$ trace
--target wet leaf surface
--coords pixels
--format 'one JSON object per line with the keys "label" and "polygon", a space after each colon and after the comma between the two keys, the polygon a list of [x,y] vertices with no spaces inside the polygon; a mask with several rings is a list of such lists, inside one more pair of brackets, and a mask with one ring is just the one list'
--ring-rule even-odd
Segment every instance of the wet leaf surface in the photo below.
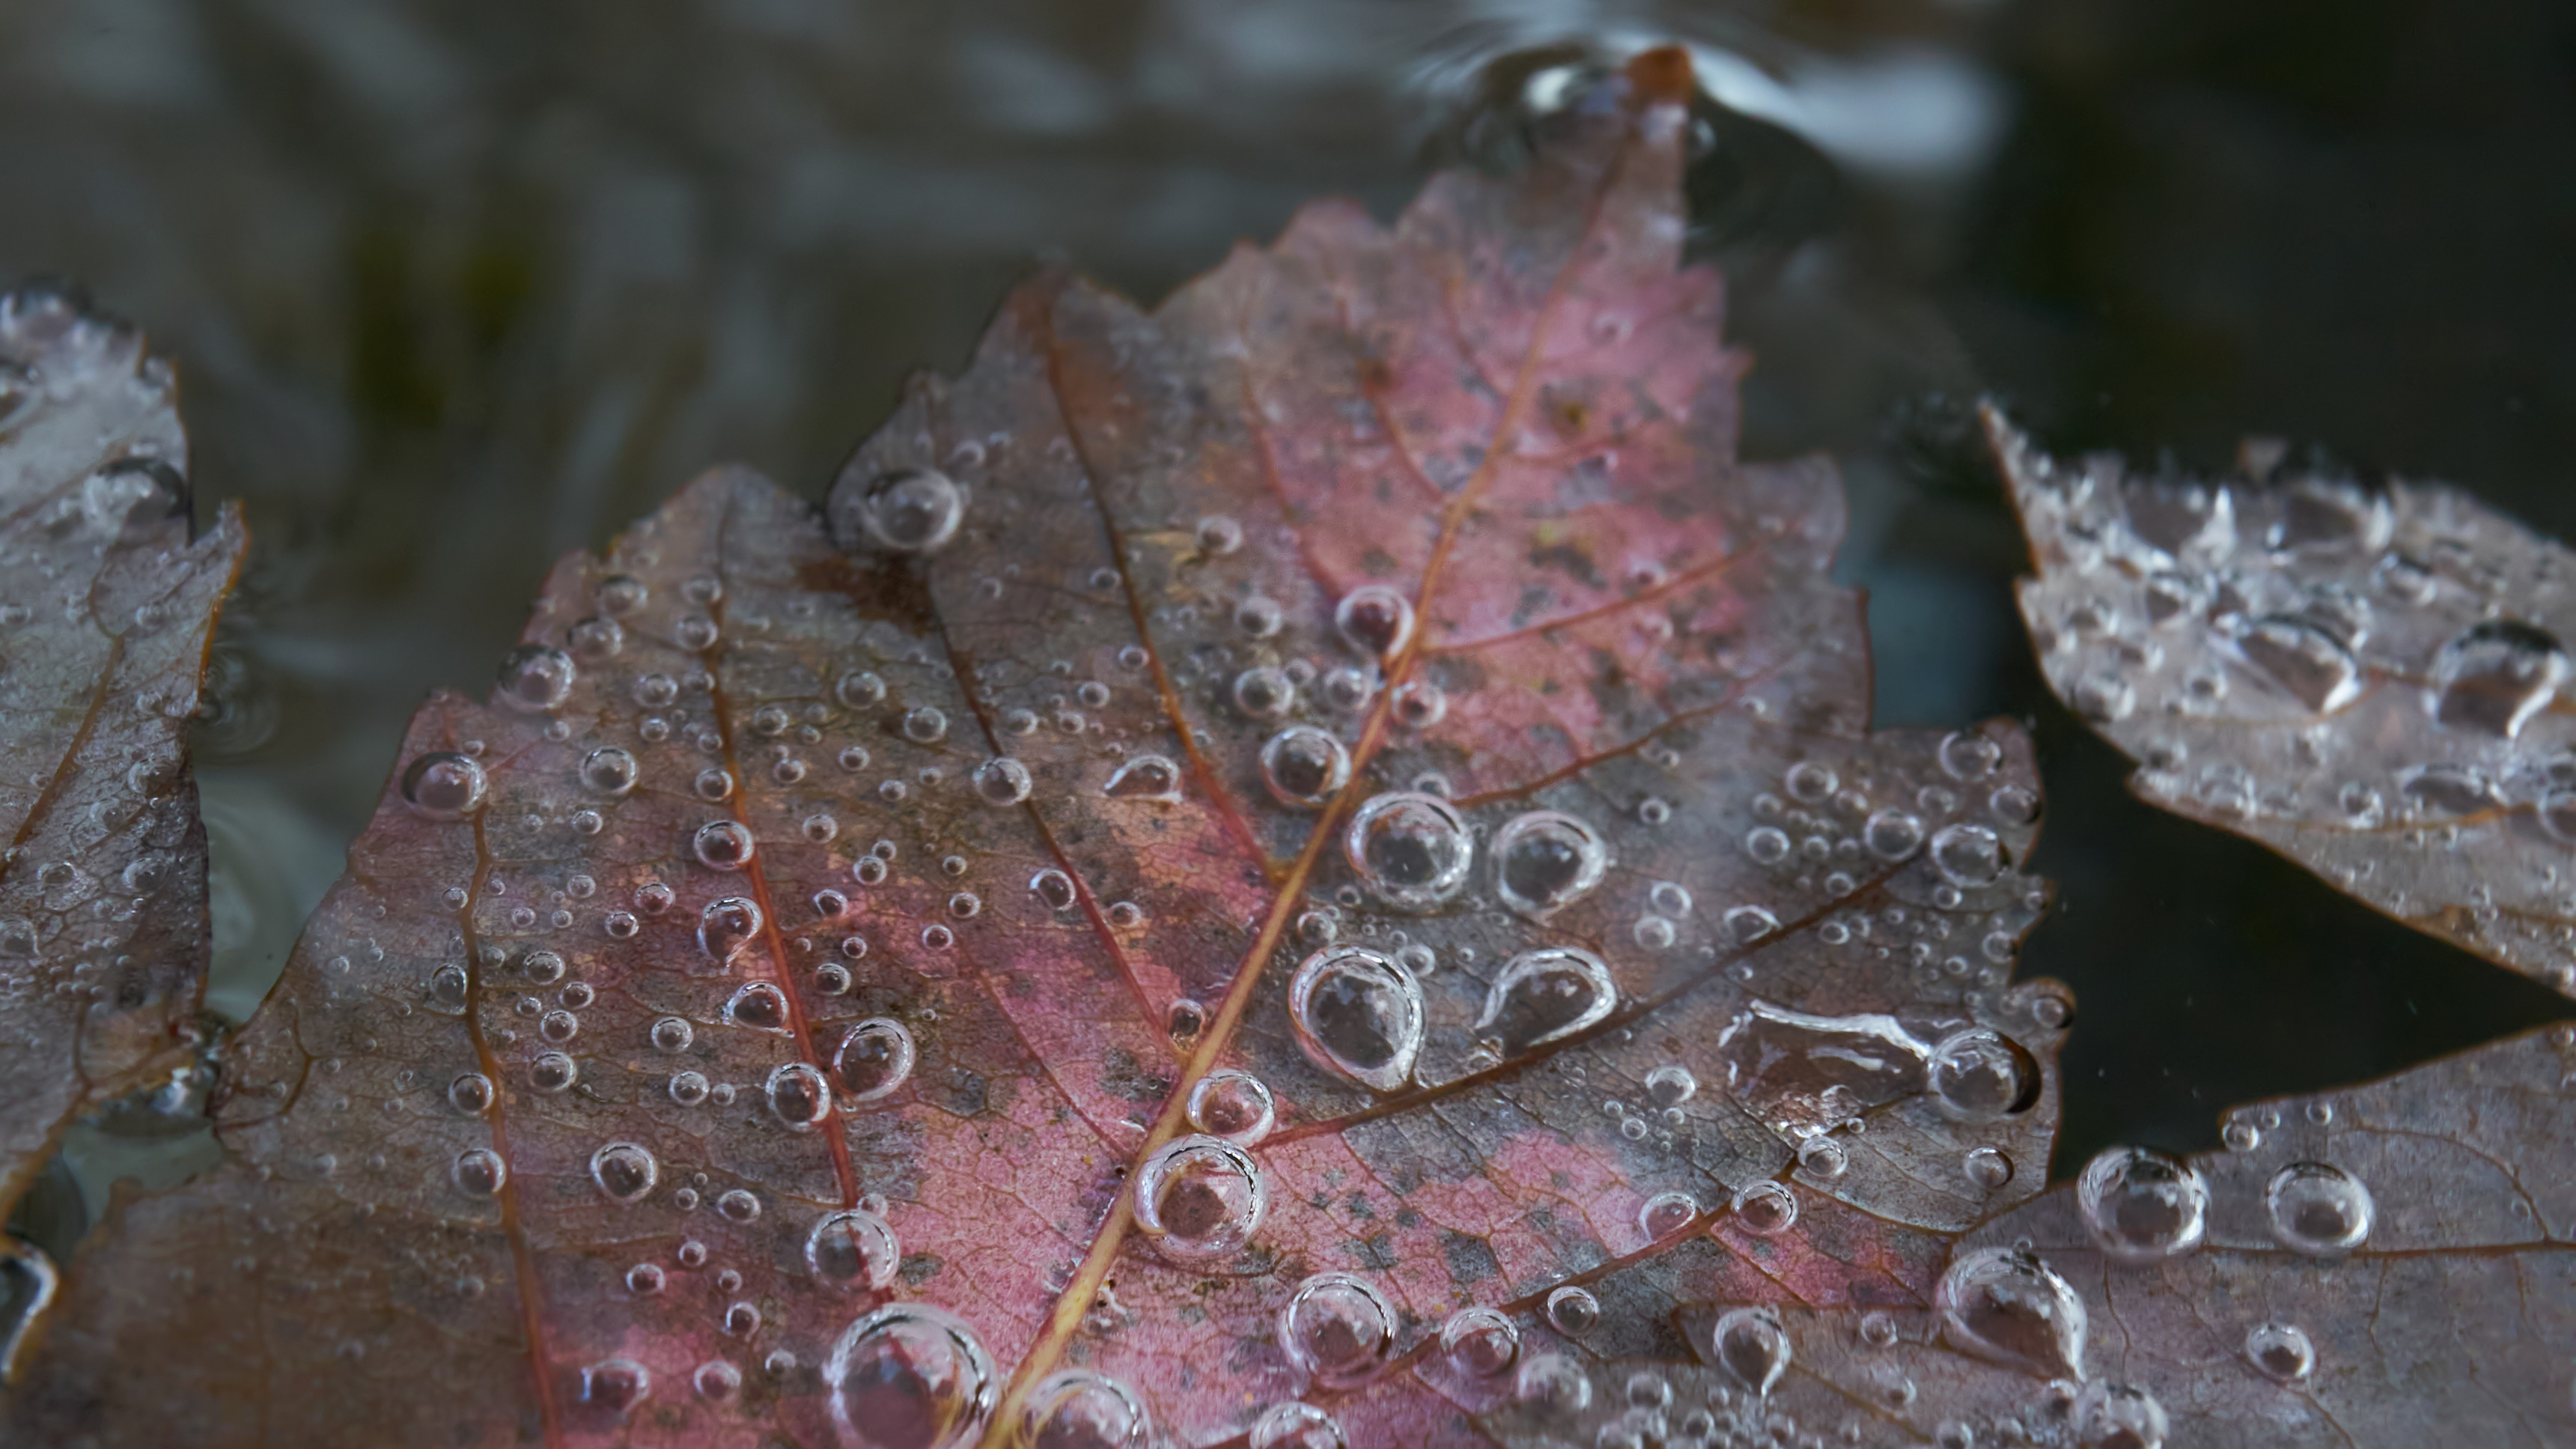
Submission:
{"label": "wet leaf surface", "polygon": [[[2107,1213],[2127,1258],[2112,1253],[2071,1182],[1989,1221],[1958,1242],[1958,1262],[1985,1252],[2029,1252],[2081,1300],[2079,1373],[1980,1356],[1940,1311],[1789,1308],[1777,1315],[1782,1373],[1766,1400],[1747,1390],[1744,1345],[1762,1341],[1736,1324],[1733,1360],[1719,1357],[1716,1311],[1682,1315],[1699,1365],[1627,1362],[1590,1366],[1591,1395],[1581,1412],[1518,1407],[1493,1421],[1505,1443],[1651,1443],[1657,1424],[1726,1444],[1796,1442],[1969,1445],[2408,1445],[2442,1439],[2485,1445],[2549,1445],[2576,1432],[2566,1348],[2576,1335],[2576,1181],[2566,1147],[2575,1116],[2576,1031],[2561,1027],[2506,1040],[2363,1087],[2242,1107],[2228,1115],[2229,1150],[2193,1159],[2147,1212]],[[2194,1185],[2205,1204],[2198,1241],[2185,1247],[2169,1228],[2177,1181]]]}
{"label": "wet leaf surface", "polygon": [[2561,636],[2576,618],[2568,551],[2452,488],[2281,464],[2279,446],[2248,448],[2265,478],[2136,474],[2111,457],[2054,461],[1990,409],[1986,420],[2040,570],[2021,586],[2021,605],[2052,689],[2141,765],[2131,787],[2153,803],[2260,841],[2391,916],[2576,995],[2576,715],[2559,697],[2571,669]]}
{"label": "wet leaf surface", "polygon": [[2065,994],[2007,978],[2046,891],[2022,873],[2040,809],[2028,744],[2012,727],[1870,736],[1859,606],[1825,577],[1842,518],[1829,465],[1735,463],[1737,357],[1720,347],[1717,277],[1677,267],[1686,70],[1659,51],[1566,113],[1519,177],[1442,176],[1393,229],[1326,203],[1149,313],[1057,275],[1017,292],[958,381],[922,381],[816,508],[745,472],[705,477],[598,558],[560,564],[488,704],[441,695],[414,720],[376,817],[230,1061],[216,1107],[226,1165],[175,1192],[129,1196],[74,1267],[13,1431],[51,1442],[725,1444],[1135,1443],[1103,1428],[1132,1409],[1178,1443],[1278,1443],[1296,1413],[1328,1414],[1353,1444],[1468,1444],[1546,1355],[1689,1362],[1689,1314],[1714,1303],[1921,1311],[1956,1235],[2039,1191],[2055,1117]]}
{"label": "wet leaf surface", "polygon": [[57,292],[34,286],[0,296],[0,720],[0,832],[0,1041],[0,1215],[28,1189],[65,1126],[85,1112],[191,1065],[209,944],[205,838],[185,742],[218,605],[239,569],[247,539],[236,509],[225,508],[207,533],[193,538],[187,455],[169,365],[146,356],[141,335]]}

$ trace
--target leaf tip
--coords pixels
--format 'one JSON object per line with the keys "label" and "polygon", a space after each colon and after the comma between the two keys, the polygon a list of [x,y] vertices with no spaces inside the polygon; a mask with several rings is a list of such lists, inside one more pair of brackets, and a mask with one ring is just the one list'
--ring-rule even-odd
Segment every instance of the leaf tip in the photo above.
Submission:
{"label": "leaf tip", "polygon": [[1628,61],[1625,73],[1633,94],[1640,105],[1689,103],[1695,88],[1694,69],[1688,50],[1680,44],[1665,44],[1644,50]]}

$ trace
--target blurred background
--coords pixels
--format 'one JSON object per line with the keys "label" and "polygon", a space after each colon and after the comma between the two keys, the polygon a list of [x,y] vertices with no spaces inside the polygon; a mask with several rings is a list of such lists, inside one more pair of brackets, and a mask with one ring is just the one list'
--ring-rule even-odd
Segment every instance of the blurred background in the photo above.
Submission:
{"label": "blurred background", "polygon": [[[248,1013],[374,802],[406,718],[433,685],[482,691],[554,555],[603,542],[703,467],[741,459],[810,494],[888,409],[907,370],[957,368],[1005,289],[1047,251],[1140,298],[1155,298],[1320,193],[1350,193],[1390,217],[1432,165],[1508,165],[1551,76],[1668,37],[1696,45],[1710,92],[1691,191],[1695,247],[1731,276],[1731,334],[1753,350],[1747,454],[1831,451],[1855,503],[1842,572],[1871,591],[1880,724],[1950,724],[2000,712],[2034,724],[2048,775],[2051,821],[2036,864],[2063,892],[2022,966],[2076,988],[2059,1173],[2113,1140],[2204,1151],[2225,1103],[2368,1078],[2567,1012],[2553,994],[2381,920],[2262,851],[2131,802],[2123,762],[2057,707],[2038,680],[2010,602],[2022,548],[1994,476],[1967,439],[1965,401],[1995,391],[2051,444],[2222,466],[2246,431],[2318,442],[2360,466],[2455,480],[2552,535],[2576,538],[2576,165],[2576,10],[2535,0],[1823,0],[1725,5],[1472,0],[545,0],[15,0],[0,9],[0,279],[73,278],[178,362],[200,498],[243,498],[258,542],[245,586],[226,614],[198,760],[216,856],[217,1011]],[[205,1149],[88,1129],[67,1150],[80,1179],[178,1172]],[[81,1214],[73,1189],[30,1211]]]}

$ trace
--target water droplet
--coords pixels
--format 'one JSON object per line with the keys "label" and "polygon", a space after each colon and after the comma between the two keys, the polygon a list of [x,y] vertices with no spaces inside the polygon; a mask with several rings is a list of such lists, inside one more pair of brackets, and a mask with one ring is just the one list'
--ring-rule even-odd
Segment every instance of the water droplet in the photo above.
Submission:
{"label": "water droplet", "polygon": [[934,707],[925,705],[908,710],[902,718],[901,731],[907,739],[920,744],[937,743],[946,737],[949,725],[946,713]]}
{"label": "water droplet", "polygon": [[1408,1079],[1423,1039],[1424,1003],[1420,986],[1400,965],[1377,951],[1352,945],[1317,951],[1303,961],[1289,984],[1288,1003],[1300,1046],[1319,1066],[1380,1092],[1396,1090]]}
{"label": "water droplet", "polygon": [[2036,1102],[2042,1079],[2036,1063],[2018,1044],[1990,1028],[1973,1027],[1952,1034],[1935,1046],[1926,1064],[1926,1079],[1939,1105],[1949,1115],[1963,1121],[1988,1121],[2025,1111]]}
{"label": "water droplet", "polygon": [[900,1021],[879,1017],[860,1022],[845,1033],[831,1060],[831,1075],[839,1090],[854,1104],[884,1099],[902,1086],[913,1070],[918,1050],[911,1032]]}
{"label": "water droplet", "polygon": [[2114,1146],[2093,1157],[2076,1183],[2078,1204],[2087,1229],[2108,1254],[2123,1262],[2146,1263],[2191,1252],[2203,1242],[2210,1192],[2207,1181],[2196,1169],[2178,1159],[2143,1148]]}
{"label": "water droplet", "polygon": [[2316,1357],[2312,1342],[2304,1330],[2293,1324],[2268,1322],[2255,1324],[2247,1330],[2244,1345],[2245,1356],[2257,1370],[2278,1383],[2290,1384],[2307,1378],[2314,1368]]}
{"label": "water droplet", "polygon": [[643,1296],[650,1296],[662,1292],[667,1285],[667,1275],[657,1264],[639,1263],[630,1267],[625,1276],[625,1282],[630,1292]]}
{"label": "water droplet", "polygon": [[1595,1296],[1580,1286],[1567,1285],[1551,1290],[1544,1302],[1544,1315],[1552,1328],[1569,1337],[1580,1337],[1597,1325],[1601,1316],[1600,1306]]}
{"label": "water droplet", "polygon": [[578,1080],[578,1065],[572,1057],[562,1052],[551,1051],[540,1054],[530,1062],[530,1081],[537,1090],[550,1094],[560,1093],[571,1088]]}
{"label": "water droplet", "polygon": [[717,960],[729,960],[736,952],[759,936],[764,924],[763,914],[754,902],[744,897],[722,897],[710,902],[703,910],[698,935],[702,949]]}
{"label": "water droplet", "polygon": [[1349,781],[1350,763],[1346,749],[1336,737],[1314,725],[1295,724],[1278,731],[1265,742],[1260,753],[1260,768],[1265,786],[1278,802],[1294,807],[1317,807],[1329,801]]}
{"label": "water droplet", "polygon": [[1849,1167],[1848,1155],[1842,1144],[1830,1136],[1818,1135],[1807,1139],[1797,1148],[1798,1168],[1809,1175],[1830,1180],[1841,1176]]}
{"label": "water droplet", "polygon": [[835,686],[835,697],[845,706],[856,709],[872,707],[882,702],[887,695],[887,687],[882,677],[872,671],[854,671],[841,676]]}
{"label": "water droplet", "polygon": [[1242,671],[1234,680],[1230,692],[1235,707],[1248,718],[1259,720],[1275,720],[1283,717],[1295,706],[1296,686],[1285,672],[1275,667],[1261,666]]}
{"label": "water droplet", "polygon": [[1736,1308],[1720,1316],[1711,1332],[1711,1359],[1756,1397],[1766,1397],[1784,1374],[1792,1358],[1791,1344],[1775,1312],[1767,1307]]}
{"label": "water droplet", "polygon": [[792,1127],[808,1127],[820,1122],[829,1114],[831,1103],[830,1094],[821,1071],[806,1062],[790,1062],[776,1067],[766,1080],[765,1091],[770,1110],[782,1122]]}
{"label": "water droplet", "polygon": [[1065,872],[1054,868],[1038,871],[1031,879],[1028,887],[1052,910],[1060,911],[1069,909],[1077,903],[1078,895],[1073,882]]}
{"label": "water droplet", "polygon": [[1113,772],[1104,787],[1104,795],[1116,799],[1137,799],[1174,803],[1181,799],[1182,772],[1171,760],[1161,755],[1143,754],[1128,759]]}
{"label": "water droplet", "polygon": [[1962,782],[1976,781],[1990,775],[2000,766],[2003,752],[2000,744],[1980,734],[1961,731],[1946,735],[1938,749],[1938,759],[1945,773]]}
{"label": "water droplet", "polygon": [[2445,644],[2437,655],[2428,708],[2439,725],[2507,739],[2515,738],[2528,719],[2547,707],[2569,674],[2569,661],[2557,637],[2545,630],[2513,620],[2486,620]]}
{"label": "water droplet", "polygon": [[889,1286],[900,1266],[901,1256],[897,1235],[881,1215],[864,1207],[836,1211],[821,1218],[809,1233],[804,1246],[804,1258],[810,1273],[819,1283],[839,1291],[877,1291]]}
{"label": "water droplet", "polygon": [[2150,1392],[2141,1387],[2098,1380],[2083,1386],[2071,1411],[2077,1443],[2085,1449],[2160,1449],[2170,1425],[2166,1411]]}
{"label": "water droplet", "polygon": [[498,700],[504,705],[523,712],[541,712],[560,707],[570,692],[576,673],[572,660],[563,651],[540,645],[523,645],[506,654],[498,671]]}
{"label": "water droplet", "polygon": [[684,650],[701,651],[712,648],[718,640],[720,632],[714,621],[704,614],[691,613],[680,616],[674,623],[674,641]]}
{"label": "water droplet", "polygon": [[745,984],[732,994],[725,1006],[725,1018],[734,1024],[769,1031],[785,1031],[789,1022],[789,1007],[783,992],[774,984],[763,981]]}
{"label": "water droplet", "polygon": [[1648,1097],[1656,1106],[1666,1108],[1675,1107],[1691,1099],[1698,1090],[1699,1082],[1689,1068],[1676,1064],[1669,1064],[1652,1069],[1646,1075],[1643,1082]]}
{"label": "water droplet", "polygon": [[705,1103],[711,1094],[711,1084],[703,1074],[693,1070],[683,1070],[672,1075],[667,1087],[668,1094],[675,1103],[684,1107],[694,1107]]}
{"label": "water droplet", "polygon": [[1039,1382],[1024,1400],[1019,1436],[1012,1441],[1015,1449],[1145,1449],[1150,1439],[1150,1418],[1140,1397],[1125,1384],[1089,1370],[1060,1370]]}
{"label": "water droplet", "polygon": [[1335,1272],[1311,1276],[1299,1286],[1280,1313],[1280,1341],[1294,1367],[1328,1388],[1349,1388],[1377,1375],[1394,1347],[1396,1320],[1392,1307],[1376,1288],[1357,1276]]}
{"label": "water droplet", "polygon": [[1936,832],[1931,839],[1930,857],[1936,869],[1949,883],[1967,889],[1991,884],[2002,875],[2006,863],[2002,844],[1995,832],[1981,825],[1952,823]]}
{"label": "water droplet", "polygon": [[630,1142],[614,1142],[599,1148],[590,1158],[589,1167],[591,1178],[600,1191],[612,1200],[623,1205],[633,1205],[650,1193],[658,1181],[659,1163],[646,1148]]}
{"label": "water droplet", "polygon": [[999,807],[1019,804],[1029,797],[1033,788],[1032,776],[1027,767],[1015,758],[1004,756],[986,760],[974,770],[972,780],[976,793],[986,804]]}
{"label": "water droplet", "polygon": [[498,1193],[507,1181],[508,1175],[506,1165],[498,1153],[489,1148],[478,1147],[466,1150],[456,1157],[451,1168],[452,1179],[460,1191],[472,1196],[489,1197]]}
{"label": "water droplet", "polygon": [[[1515,1380],[1515,1397],[1523,1407],[1552,1418],[1569,1419],[1582,1413],[1591,1403],[1594,1388],[1581,1366],[1562,1355],[1542,1354],[1523,1363]],[[1562,1289],[1558,1292],[1577,1292],[1581,1290]]]}
{"label": "water droplet", "polygon": [[2359,695],[2364,684],[2358,663],[2339,640],[2303,619],[2276,616],[2256,623],[2234,642],[2237,651],[2245,660],[2310,709],[2321,713],[2338,709]]}
{"label": "water droplet", "polygon": [[644,1366],[625,1358],[613,1358],[583,1369],[581,1397],[584,1402],[599,1405],[615,1413],[623,1414],[645,1399],[650,1393],[651,1375]]}
{"label": "water droplet", "polygon": [[1202,1263],[1229,1257],[1248,1244],[1266,1209],[1268,1185],[1254,1162],[1242,1149],[1215,1137],[1194,1135],[1177,1138],[1150,1155],[1133,1180],[1136,1223],[1165,1257],[1181,1263]]}
{"label": "water droplet", "polygon": [[1438,685],[1426,680],[1411,680],[1397,687],[1391,698],[1391,712],[1396,723],[1403,728],[1417,731],[1430,729],[1444,719],[1448,702],[1446,694]]}
{"label": "water droplet", "polygon": [[1269,1088],[1252,1074],[1230,1069],[1221,1069],[1210,1073],[1193,1086],[1187,1104],[1187,1117],[1195,1131],[1244,1147],[1256,1145],[1275,1126],[1275,1100]]}
{"label": "water droplet", "polygon": [[1388,585],[1362,585],[1343,597],[1335,609],[1335,627],[1353,647],[1379,660],[1389,658],[1401,651],[1409,639],[1414,623],[1412,606],[1401,593]]}
{"label": "water droplet", "polygon": [[1981,1146],[1968,1150],[1962,1157],[1962,1172],[1972,1185],[1990,1193],[2010,1184],[2016,1167],[2004,1152],[1989,1146]]}
{"label": "water droplet", "polygon": [[1795,1225],[1799,1214],[1799,1203],[1794,1191],[1783,1182],[1765,1181],[1749,1185],[1735,1194],[1730,1205],[1735,1221],[1747,1231],[1767,1236],[1785,1232]]}
{"label": "water droplet", "polygon": [[1241,547],[1244,537],[1243,525],[1231,517],[1216,515],[1201,519],[1196,527],[1194,535],[1200,548],[1212,555],[1230,555]]}
{"label": "water droplet", "polygon": [[1371,797],[1355,814],[1344,836],[1344,853],[1357,878],[1379,899],[1402,910],[1430,910],[1455,895],[1468,877],[1474,846],[1462,815],[1445,800],[1423,793],[1392,792]]}
{"label": "water droplet", "polygon": [[1868,817],[1863,828],[1863,843],[1872,854],[1889,861],[1902,861],[1911,857],[1924,843],[1924,825],[1918,816],[1892,808],[1880,810]]}
{"label": "water droplet", "polygon": [[642,607],[649,597],[649,588],[644,582],[629,575],[617,574],[604,577],[597,586],[598,605],[607,614],[619,616],[630,614]]}
{"label": "water droplet", "polygon": [[2405,771],[2401,780],[2401,791],[2417,808],[2444,815],[2467,815],[2505,806],[2506,800],[2494,781],[2476,766],[2440,763]]}
{"label": "water droplet", "polygon": [[1582,897],[1599,883],[1608,865],[1608,850],[1598,831],[1577,817],[1554,811],[1535,811],[1515,817],[1495,833],[1492,845],[1499,893],[1505,906],[1531,919],[1542,919]]}
{"label": "water droplet", "polygon": [[637,782],[640,772],[637,762],[630,752],[618,747],[604,747],[592,751],[585,757],[579,769],[580,782],[589,791],[612,796],[623,796]]}
{"label": "water droplet", "polygon": [[1490,1307],[1471,1307],[1455,1312],[1441,1325],[1438,1340],[1442,1352],[1452,1364],[1475,1378],[1493,1378],[1508,1370],[1518,1356],[1519,1332],[1510,1317]]}
{"label": "water droplet", "polygon": [[[747,1223],[757,1220],[761,1211],[761,1202],[754,1193],[742,1189],[734,1189],[721,1194],[715,1202],[720,1215],[735,1223]],[[739,1287],[739,1279],[726,1285],[722,1278],[733,1275],[720,1275],[720,1283],[728,1293]]]}
{"label": "water droplet", "polygon": [[1669,1191],[1652,1195],[1641,1205],[1638,1221],[1640,1230],[1649,1241],[1658,1240],[1683,1230],[1699,1215],[1699,1204],[1688,1192]]}
{"label": "water droplet", "polygon": [[1249,1434],[1248,1449],[1346,1449],[1347,1442],[1337,1421],[1322,1408],[1294,1401],[1272,1405],[1255,1423]]}
{"label": "water droplet", "polygon": [[1746,905],[1731,908],[1724,913],[1722,919],[1730,938],[1739,945],[1749,945],[1778,931],[1781,925],[1776,915],[1767,909],[1759,906]]}
{"label": "water droplet", "polygon": [[692,838],[692,849],[701,863],[711,868],[730,871],[743,869],[755,855],[755,844],[750,830],[739,822],[730,819],[712,821],[700,826]]}
{"label": "water droplet", "polygon": [[2087,1315],[2082,1301],[2070,1284],[2041,1260],[2026,1252],[1991,1247],[1972,1250],[1958,1257],[1940,1280],[1935,1297],[1947,1338],[1959,1349],[2050,1379],[2082,1379]]}
{"label": "water droplet", "polygon": [[495,1099],[495,1088],[490,1078],[480,1073],[465,1073],[453,1079],[448,1090],[449,1100],[458,1110],[478,1116],[489,1110]]}
{"label": "water droplet", "polygon": [[972,1330],[957,1316],[927,1305],[899,1304],[877,1309],[854,1322],[836,1339],[823,1368],[833,1417],[847,1449],[959,1449],[974,1441],[992,1410],[998,1389],[994,1362]]}
{"label": "water droplet", "polygon": [[886,550],[902,553],[931,553],[948,543],[957,532],[966,504],[965,494],[947,474],[931,468],[895,468],[862,480],[846,476],[833,488],[827,506],[837,539],[847,548],[864,539]]}
{"label": "water droplet", "polygon": [[2368,1237],[2375,1220],[2375,1207],[2369,1192],[2359,1181],[2338,1168],[2323,1163],[2301,1162],[2283,1168],[2268,1183],[2265,1201],[2273,1236],[2285,1247],[2302,1254],[2321,1257],[2340,1255],[2358,1247]]}
{"label": "water droplet", "polygon": [[1256,595],[1247,598],[1237,605],[1234,614],[1234,622],[1241,631],[1254,638],[1268,638],[1278,633],[1284,621],[1284,612],[1277,602],[1262,596]]}
{"label": "water droplet", "polygon": [[1318,691],[1325,704],[1331,708],[1346,713],[1355,713],[1365,707],[1374,695],[1378,683],[1375,670],[1344,666],[1326,672],[1318,683]]}
{"label": "water droplet", "polygon": [[1747,832],[1743,839],[1745,852],[1758,863],[1765,865],[1777,865],[1786,860],[1792,851],[1792,842],[1786,833],[1775,826],[1758,826]]}
{"label": "water droplet", "polygon": [[742,1378],[741,1371],[731,1364],[721,1360],[711,1360],[702,1364],[693,1372],[692,1383],[697,1393],[711,1401],[720,1403],[730,1401],[739,1391]]}
{"label": "water droplet", "polygon": [[487,787],[485,772],[479,764],[462,754],[442,751],[420,754],[405,771],[401,784],[401,795],[415,813],[430,820],[447,821],[460,819],[481,807]]}
{"label": "water droplet", "polygon": [[1617,989],[1604,961],[1588,952],[1573,947],[1551,947],[1520,953],[1509,960],[1490,986],[1482,1014],[1474,1027],[1479,1037],[1495,1041],[1503,1055],[1515,1055],[1589,1028],[1607,1017],[1617,1005]]}

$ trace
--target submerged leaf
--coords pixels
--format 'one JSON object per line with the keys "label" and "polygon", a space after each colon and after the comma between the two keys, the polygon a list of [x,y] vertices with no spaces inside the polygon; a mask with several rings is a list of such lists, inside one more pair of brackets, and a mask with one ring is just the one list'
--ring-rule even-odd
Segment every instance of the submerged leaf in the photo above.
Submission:
{"label": "submerged leaf", "polygon": [[1830,466],[1734,463],[1736,357],[1720,348],[1715,275],[1678,268],[1687,65],[1663,50],[1570,107],[1522,177],[1441,176],[1394,229],[1326,204],[1147,313],[1060,276],[1021,289],[957,382],[923,381],[843,472],[822,512],[742,472],[703,478],[608,552],[560,565],[488,705],[441,696],[416,718],[377,816],[233,1056],[217,1107],[227,1163],[191,1185],[129,1200],[73,1267],[39,1387],[10,1406],[18,1436],[120,1443],[800,1443],[856,1446],[1178,1442],[1475,1444],[1474,1414],[1550,1390],[1553,1356],[1688,1359],[1675,1311],[1691,1304],[1930,1305],[1949,1237],[2038,1191],[2054,1127],[2065,994],[2007,978],[2045,889],[2021,873],[2040,810],[2027,742],[2014,728],[1871,736],[1857,601],[1826,578],[1842,515]]}
{"label": "submerged leaf", "polygon": [[2107,455],[2070,463],[2047,458],[1991,407],[1985,417],[2040,571],[2021,585],[2020,602],[2052,689],[2141,765],[2131,787],[2156,804],[2262,842],[2393,917],[2576,995],[2576,710],[2559,697],[2570,667],[2563,635],[2576,625],[2576,557],[2452,488],[2285,469],[2269,480],[2135,475]]}
{"label": "submerged leaf", "polygon": [[[2076,1370],[1983,1350],[1960,1320],[1920,1309],[1792,1309],[1777,1316],[1783,1374],[1768,1396],[1749,1393],[1741,1363],[1720,1357],[1714,1320],[1685,1318],[1703,1367],[1624,1362],[1600,1366],[1584,1413],[1518,1409],[1494,1424],[1505,1443],[1652,1443],[1649,1420],[1720,1443],[1779,1442],[1758,1436],[1786,1425],[1845,1444],[1989,1445],[2368,1446],[2561,1443],[2576,1435],[2568,1345],[2576,1340],[2575,1029],[2555,1026],[2348,1091],[2248,1105],[2228,1115],[2229,1150],[2173,1165],[2207,1200],[2206,1238],[2145,1259],[2109,1251],[2076,1183],[1995,1217],[1959,1241],[1956,1263],[2011,1260],[2072,1298]],[[2054,1344],[2031,1293],[1984,1298],[1988,1332]]]}
{"label": "submerged leaf", "polygon": [[169,365],[146,356],[140,335],[52,290],[33,286],[0,296],[0,721],[0,829],[8,839],[0,865],[0,1206],[3,1217],[43,1165],[58,1134],[76,1117],[190,1063],[209,944],[206,848],[186,746],[217,608],[240,567],[247,538],[236,508],[226,506],[209,532],[193,539],[186,453]]}

